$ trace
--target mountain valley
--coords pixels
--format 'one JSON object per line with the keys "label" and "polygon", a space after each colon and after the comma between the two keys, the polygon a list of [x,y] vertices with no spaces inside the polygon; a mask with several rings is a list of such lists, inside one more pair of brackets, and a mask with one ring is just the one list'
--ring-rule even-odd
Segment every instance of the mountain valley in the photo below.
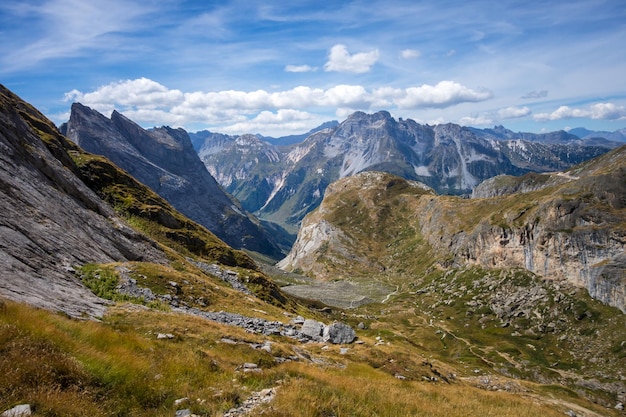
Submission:
{"label": "mountain valley", "polygon": [[[422,126],[410,120],[394,120],[388,113],[358,114],[277,147],[253,134],[235,137],[207,132],[205,139],[168,127],[145,130],[115,111],[110,118],[75,103],[70,121],[60,131],[37,110],[0,85],[0,305],[0,413],[28,406],[34,415],[223,416],[422,416],[620,416],[626,402],[626,148],[594,139],[591,144],[571,136],[508,138],[505,128],[479,134],[456,125]],[[297,234],[295,244],[276,223]]]}

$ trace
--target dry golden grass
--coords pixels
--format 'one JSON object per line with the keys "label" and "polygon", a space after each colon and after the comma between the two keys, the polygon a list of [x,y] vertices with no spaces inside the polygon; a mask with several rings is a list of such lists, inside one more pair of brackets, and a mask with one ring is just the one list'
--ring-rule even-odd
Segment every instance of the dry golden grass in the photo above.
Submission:
{"label": "dry golden grass", "polygon": [[414,382],[400,381],[363,364],[350,364],[345,370],[316,368],[299,364],[290,365],[292,375],[278,391],[278,395],[264,415],[273,416],[313,417],[330,416],[342,417],[347,416],[444,416],[448,417],[461,416],[476,416],[513,417],[541,415],[547,417],[562,416],[563,412],[549,406],[536,403],[528,398],[506,393],[485,392],[462,384],[435,384],[424,382]]}
{"label": "dry golden grass", "polygon": [[[302,345],[290,339],[278,337],[268,338],[187,315],[151,310],[141,306],[125,304],[114,307],[102,322],[80,321],[6,301],[0,309],[0,412],[22,402],[31,404],[40,416],[173,416],[177,408],[189,408],[200,416],[219,416],[232,407],[237,406],[253,392],[278,386],[277,397],[263,410],[267,416],[527,416],[540,413],[546,417],[563,415],[568,407],[533,398],[506,393],[481,391],[456,380],[451,383],[421,382],[417,368],[432,369],[424,364],[424,357],[399,339],[390,344],[374,348],[372,336],[364,336],[365,344],[351,346],[347,355],[340,355],[338,347],[323,350],[320,344]],[[298,353],[314,358],[315,362],[304,360],[279,364],[273,358],[293,356]],[[258,364],[264,371],[249,374],[238,371],[238,367],[247,362]],[[400,381],[392,375],[399,369],[415,368],[415,373],[407,373],[412,380]],[[250,343],[262,343],[267,340],[272,341],[272,353],[253,349]],[[172,333],[173,339],[157,340],[157,333]],[[241,342],[236,345],[219,342],[223,336]],[[173,401],[187,396],[191,401],[177,407]],[[454,368],[437,363],[440,372],[449,373]]]}

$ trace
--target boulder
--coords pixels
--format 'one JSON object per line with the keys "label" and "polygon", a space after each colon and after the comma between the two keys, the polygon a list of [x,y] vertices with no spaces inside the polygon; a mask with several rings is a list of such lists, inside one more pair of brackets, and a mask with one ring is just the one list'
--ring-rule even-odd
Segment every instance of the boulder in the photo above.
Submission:
{"label": "boulder", "polygon": [[339,322],[335,322],[325,327],[323,333],[323,342],[329,342],[333,344],[348,344],[353,342],[356,336],[355,331],[348,325],[344,323]]}
{"label": "boulder", "polygon": [[318,341],[322,341],[322,335],[326,326],[322,323],[312,319],[306,319],[303,324],[301,329],[301,333],[307,337],[313,340]]}

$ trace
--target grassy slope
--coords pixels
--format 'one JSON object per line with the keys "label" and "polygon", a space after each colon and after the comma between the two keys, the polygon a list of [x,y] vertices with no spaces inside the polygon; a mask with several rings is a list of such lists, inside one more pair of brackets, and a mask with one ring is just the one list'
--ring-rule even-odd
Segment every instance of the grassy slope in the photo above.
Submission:
{"label": "grassy slope", "polygon": [[[368,334],[363,335],[364,345],[356,345],[345,355],[340,355],[337,347],[322,351],[320,344],[295,346],[280,337],[272,337],[272,353],[254,349],[245,343],[234,345],[219,342],[222,337],[249,342],[263,343],[264,339],[235,328],[222,326],[193,317],[124,306],[115,307],[102,323],[84,322],[4,301],[0,309],[0,410],[21,403],[31,403],[37,415],[92,416],[129,415],[136,416],[171,416],[177,408],[189,408],[198,415],[217,416],[240,403],[254,391],[278,386],[276,399],[265,408],[267,416],[372,416],[515,416],[534,415],[557,416],[581,402],[574,397],[568,399],[572,404],[553,405],[546,399],[538,400],[529,394],[494,393],[476,389],[458,380],[448,383],[423,381],[422,377],[447,374],[452,368],[430,362],[421,355],[416,355],[414,347],[392,336],[385,345],[373,346],[376,341]],[[245,362],[256,363],[263,369],[260,373],[244,373],[237,369]],[[274,357],[290,357],[296,355],[315,359],[277,364]],[[173,339],[156,339],[157,333],[172,333]],[[410,378],[402,381],[392,375],[398,370]],[[186,397],[191,400],[178,406],[174,405],[174,400]]]}

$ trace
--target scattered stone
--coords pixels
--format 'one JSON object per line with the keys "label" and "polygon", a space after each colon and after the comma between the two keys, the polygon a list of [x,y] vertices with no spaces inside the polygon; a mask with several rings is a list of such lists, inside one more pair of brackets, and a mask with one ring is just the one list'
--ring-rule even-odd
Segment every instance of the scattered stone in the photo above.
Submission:
{"label": "scattered stone", "polygon": [[157,339],[173,339],[175,336],[173,334],[167,333],[158,333],[157,335]]}
{"label": "scattered stone", "polygon": [[238,369],[242,369],[244,373],[258,373],[262,371],[256,364],[252,363],[245,363],[240,367],[238,367]]}
{"label": "scattered stone", "polygon": [[187,417],[192,416],[191,410],[187,409],[183,409],[181,410],[177,410],[175,414],[175,417]]}
{"label": "scattered stone", "polygon": [[174,401],[174,405],[177,406],[183,403],[188,401],[189,400],[188,397],[184,397],[179,399],[178,399]]}
{"label": "scattered stone", "polygon": [[194,264],[205,272],[206,272],[219,278],[230,285],[234,289],[243,293],[247,295],[253,295],[251,291],[239,280],[239,275],[236,271],[224,269],[216,264],[210,264],[202,262],[196,261],[190,258],[187,258],[188,261]]}
{"label": "scattered stone", "polygon": [[1,417],[22,417],[31,416],[32,414],[31,408],[30,404],[21,404],[3,412],[0,416]]}
{"label": "scattered stone", "polygon": [[406,380],[408,379],[404,376],[400,374],[396,374],[395,377],[396,379],[401,380]]}
{"label": "scattered stone", "polygon": [[620,410],[620,411],[624,410],[624,406],[623,403],[619,402],[621,403],[617,403],[615,407],[616,410]]}
{"label": "scattered stone", "polygon": [[344,347],[340,348],[340,354],[343,355],[347,354],[349,350],[348,348],[342,348]]}
{"label": "scattered stone", "polygon": [[274,398],[276,394],[276,388],[268,388],[270,389],[265,389],[258,392],[254,392],[250,397],[243,402],[241,406],[231,409],[225,413],[224,412],[224,417],[237,417],[245,415],[249,415],[253,410],[262,404],[271,402]]}

